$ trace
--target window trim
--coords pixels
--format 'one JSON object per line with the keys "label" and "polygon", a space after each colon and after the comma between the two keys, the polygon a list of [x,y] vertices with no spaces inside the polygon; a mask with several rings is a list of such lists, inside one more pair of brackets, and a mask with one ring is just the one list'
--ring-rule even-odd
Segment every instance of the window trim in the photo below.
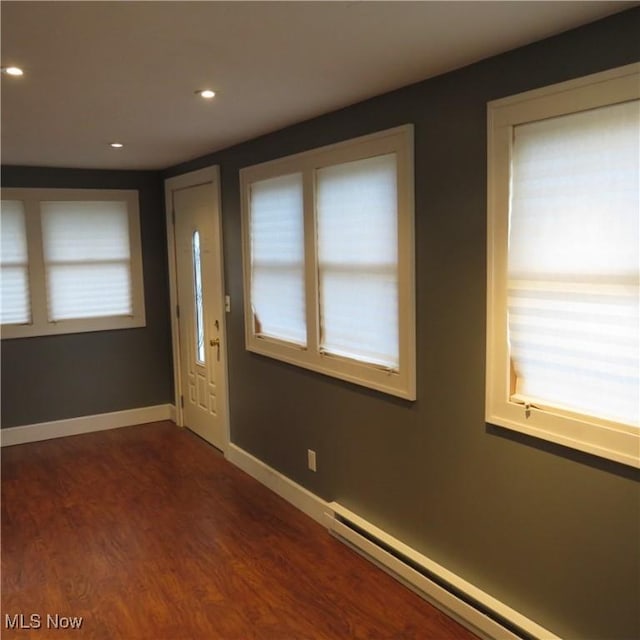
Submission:
{"label": "window trim", "polygon": [[[7,339],[113,330],[142,327],[146,326],[140,223],[139,216],[138,190],[63,189],[28,188],[2,188],[2,200],[18,200],[24,203],[27,240],[29,279],[29,295],[31,307],[31,324],[7,324],[1,326],[1,339]],[[52,321],[48,319],[46,273],[43,252],[40,203],[44,201],[126,201],[129,222],[130,262],[133,312],[131,316],[109,316]]]}
{"label": "window trim", "polygon": [[[409,400],[416,400],[415,327],[415,259],[414,212],[413,124],[398,127],[244,168],[240,172],[244,295],[245,345],[247,350],[330,376]],[[318,267],[315,237],[315,170],[324,167],[372,157],[395,152],[397,159],[399,325],[399,365],[397,373],[360,361],[322,353],[319,348],[319,302],[317,278]],[[307,347],[302,347],[273,338],[258,336],[254,333],[251,301],[250,185],[255,182],[293,173],[303,173],[303,192]]]}
{"label": "window trim", "polygon": [[627,425],[555,408],[527,407],[509,400],[511,370],[507,337],[507,282],[510,151],[513,127],[519,124],[582,111],[640,98],[640,64],[637,63],[490,102],[487,117],[488,126],[487,333],[486,401],[485,416],[486,422],[635,467],[640,467],[640,429]]}

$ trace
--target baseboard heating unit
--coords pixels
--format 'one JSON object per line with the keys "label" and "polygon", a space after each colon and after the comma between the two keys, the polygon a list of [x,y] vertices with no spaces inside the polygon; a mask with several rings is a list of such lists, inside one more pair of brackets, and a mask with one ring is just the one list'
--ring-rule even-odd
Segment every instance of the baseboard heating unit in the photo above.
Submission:
{"label": "baseboard heating unit", "polygon": [[432,604],[482,638],[501,640],[560,640],[557,636],[446,569],[335,502],[328,505],[332,512],[325,513],[324,523],[335,536],[410,588]]}

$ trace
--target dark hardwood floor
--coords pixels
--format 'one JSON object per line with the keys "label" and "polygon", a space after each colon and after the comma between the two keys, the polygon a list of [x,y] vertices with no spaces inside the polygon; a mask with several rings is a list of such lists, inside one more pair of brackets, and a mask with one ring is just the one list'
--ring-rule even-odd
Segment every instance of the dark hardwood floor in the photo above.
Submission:
{"label": "dark hardwood floor", "polygon": [[[11,447],[2,450],[2,639],[18,639],[229,640],[453,639],[472,640],[475,636],[328,534],[326,530],[228,462],[219,453],[185,429],[163,422]],[[79,630],[71,627],[74,616],[83,620]]]}

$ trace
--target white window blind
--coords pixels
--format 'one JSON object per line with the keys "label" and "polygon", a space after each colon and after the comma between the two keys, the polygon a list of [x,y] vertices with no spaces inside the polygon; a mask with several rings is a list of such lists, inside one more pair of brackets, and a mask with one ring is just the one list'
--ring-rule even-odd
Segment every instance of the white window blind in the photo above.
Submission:
{"label": "white window blind", "polygon": [[320,305],[320,347],[323,352],[377,364],[395,370],[399,364],[398,319],[398,289],[397,174],[395,153],[318,169],[316,173],[317,240]]}
{"label": "white window blind", "polygon": [[131,272],[131,257],[127,203],[119,201],[46,201],[41,203],[42,236],[48,296],[48,312],[50,322],[70,319],[118,316],[130,316],[133,312]]}
{"label": "white window blind", "polygon": [[256,182],[251,185],[250,198],[251,289],[251,298],[255,335],[275,338],[300,345],[306,345],[305,295],[304,276],[304,227],[302,174],[298,173]]}
{"label": "white window blind", "polygon": [[28,256],[24,205],[22,201],[3,200],[1,208],[1,251],[0,260],[1,266],[0,273],[1,295],[0,320],[1,324],[26,324],[30,322],[31,318],[28,275]]}
{"label": "white window blind", "polygon": [[548,406],[637,426],[640,419],[640,368],[639,323],[640,259],[639,250],[640,102],[634,101],[514,126],[512,157],[512,181],[508,269],[508,315],[510,351],[515,379],[512,400]]}

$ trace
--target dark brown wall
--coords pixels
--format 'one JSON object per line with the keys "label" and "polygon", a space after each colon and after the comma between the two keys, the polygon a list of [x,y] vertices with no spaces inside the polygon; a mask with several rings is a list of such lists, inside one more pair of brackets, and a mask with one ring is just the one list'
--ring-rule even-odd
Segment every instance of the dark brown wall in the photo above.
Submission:
{"label": "dark brown wall", "polygon": [[[221,168],[226,284],[232,299],[228,336],[232,441],[318,495],[343,504],[540,624],[567,638],[640,638],[638,606],[640,599],[640,523],[638,474],[631,469],[494,427],[484,423],[486,275],[486,103],[490,100],[640,60],[640,10],[635,9],[582,28],[348,108],[171,169],[167,177],[215,163]],[[412,404],[250,353],[244,349],[239,187],[238,169],[249,165],[405,123],[415,124],[417,325],[418,399]],[[318,473],[306,471],[306,448],[318,451]]]}
{"label": "dark brown wall", "polygon": [[6,166],[2,168],[2,186],[9,187],[127,189],[136,189],[139,193],[146,317],[145,328],[6,340],[1,341],[2,384],[1,388],[2,428],[174,402],[168,291],[167,258],[162,176],[156,172],[95,171]]}

